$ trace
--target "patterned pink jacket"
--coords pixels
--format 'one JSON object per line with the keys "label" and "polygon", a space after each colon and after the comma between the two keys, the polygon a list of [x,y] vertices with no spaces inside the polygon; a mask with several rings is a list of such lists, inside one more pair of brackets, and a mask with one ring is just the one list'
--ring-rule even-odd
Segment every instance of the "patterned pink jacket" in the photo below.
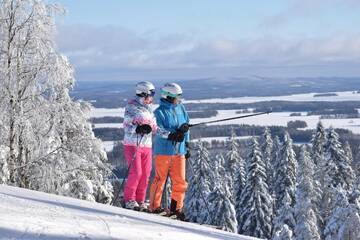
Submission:
{"label": "patterned pink jacket", "polygon": [[125,112],[123,125],[125,134],[123,144],[126,146],[136,146],[137,142],[141,140],[139,147],[145,147],[152,148],[152,134],[144,135],[142,139],[140,135],[136,134],[136,128],[138,125],[147,124],[152,127],[152,133],[155,134],[157,130],[156,120],[150,105],[144,104],[141,97],[137,97],[134,99],[130,100],[125,108]]}

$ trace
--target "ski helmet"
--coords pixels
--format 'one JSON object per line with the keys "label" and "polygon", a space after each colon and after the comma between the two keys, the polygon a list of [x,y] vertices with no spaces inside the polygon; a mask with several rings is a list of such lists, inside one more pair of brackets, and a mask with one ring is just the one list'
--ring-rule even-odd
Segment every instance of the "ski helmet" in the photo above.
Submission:
{"label": "ski helmet", "polygon": [[169,98],[173,98],[171,99],[178,98],[183,94],[182,89],[178,84],[174,83],[167,83],[162,87],[161,92],[161,97],[166,99]]}
{"label": "ski helmet", "polygon": [[155,94],[155,89],[154,85],[150,82],[146,81],[144,81],[136,84],[135,91],[136,89],[136,95],[143,97],[152,96],[156,95]]}

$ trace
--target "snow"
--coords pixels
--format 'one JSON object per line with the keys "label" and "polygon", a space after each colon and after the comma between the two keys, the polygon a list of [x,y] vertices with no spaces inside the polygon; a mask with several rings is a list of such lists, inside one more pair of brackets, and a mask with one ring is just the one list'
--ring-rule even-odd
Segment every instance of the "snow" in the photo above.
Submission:
{"label": "snow", "polygon": [[[248,118],[239,119],[218,123],[208,124],[211,125],[219,125],[242,124],[254,125],[263,126],[287,126],[288,121],[294,121],[298,120],[305,121],[308,126],[306,129],[315,129],[317,124],[321,120],[319,115],[306,116],[307,112],[301,112],[302,116],[290,116],[291,112],[276,112],[266,115],[261,115]],[[327,128],[331,127],[347,129],[355,133],[360,134],[360,118],[351,118],[349,119],[321,119],[323,125]],[[218,110],[218,115],[213,117],[207,118],[195,118],[190,120],[192,124],[228,118],[236,116],[246,115],[248,114],[239,114],[235,113],[240,110]],[[94,109],[91,115],[102,116],[115,116],[113,115],[119,116],[119,112],[124,111],[119,109]],[[94,124],[95,128],[121,128],[123,127],[122,123],[106,123],[102,124]],[[211,141],[212,139],[219,140],[215,138],[210,138],[207,140]]]}
{"label": "snow", "polygon": [[[314,97],[315,93],[299,94],[279,96],[259,97],[249,97],[227,98],[222,99],[216,98],[200,100],[184,100],[184,103],[250,103],[262,101],[282,100],[285,101],[360,101],[360,94],[349,91],[343,92],[333,92],[339,96],[334,96]],[[249,118],[235,120],[211,124],[214,125],[245,124],[263,126],[286,126],[289,121],[301,120],[306,122],[308,126],[307,129],[315,129],[321,117],[317,115],[311,116],[306,116],[307,112],[302,112],[302,116],[288,116],[293,112],[277,112],[266,115],[262,115]],[[331,127],[347,129],[355,133],[360,134],[360,118],[354,118],[352,119],[322,119],[323,125],[327,128]],[[92,108],[91,117],[118,116],[123,116],[124,112],[124,108],[109,109],[103,108]],[[218,110],[218,115],[213,117],[207,118],[191,119],[191,123],[196,123],[217,120],[224,118],[233,117],[242,114],[236,114],[237,110]],[[95,124],[95,128],[122,128],[122,123],[108,123],[106,124]],[[158,105],[154,104],[153,106],[154,110]]]}
{"label": "snow", "polygon": [[[201,140],[204,141],[212,143],[210,142],[214,141],[222,141],[226,142],[229,138],[230,137],[202,137]],[[238,140],[243,140],[252,138],[252,136],[235,136],[237,137],[233,137]],[[192,141],[196,142],[200,139],[194,139]]]}
{"label": "snow", "polygon": [[[315,129],[317,124],[320,120],[320,115],[306,116],[306,113],[302,113],[302,116],[290,116],[291,112],[275,112],[267,115],[261,115],[248,118],[239,119],[218,123],[208,124],[211,125],[220,125],[239,124],[243,124],[263,126],[286,126],[289,121],[301,120],[306,122],[308,126],[306,129]],[[326,129],[331,126],[334,128],[342,128],[350,130],[356,133],[360,133],[360,118],[353,118],[349,119],[321,119],[321,121]],[[237,110],[219,110],[218,115],[210,118],[196,119],[191,119],[191,123],[193,124],[201,122],[211,121],[226,118],[244,115],[248,114],[236,114]]]}
{"label": "snow", "polygon": [[165,239],[169,240],[188,239],[194,239],[198,240],[205,239],[241,239],[245,240],[256,238],[247,237],[214,229],[209,227],[167,219],[163,217],[131,211],[124,209],[96,203],[23,189],[2,185],[0,185],[0,239],[71,239]]}
{"label": "snow", "polygon": [[123,128],[123,123],[102,123],[100,124],[94,124],[94,128]]}
{"label": "snow", "polygon": [[102,141],[103,144],[106,152],[108,152],[112,151],[115,143],[114,141]]}
{"label": "snow", "polygon": [[347,91],[343,92],[332,92],[339,96],[332,96],[314,97],[315,94],[324,94],[322,93],[315,93],[299,94],[279,96],[255,97],[247,97],[225,98],[215,98],[199,100],[185,100],[184,103],[240,103],[238,104],[245,103],[252,103],[266,101],[276,101],[274,100],[281,101],[360,101],[360,94],[355,93],[352,91]]}
{"label": "snow", "polygon": [[124,113],[125,109],[123,108],[92,108],[92,110],[90,114],[90,117],[93,118],[108,117],[106,116],[113,117],[120,117],[124,116]]}

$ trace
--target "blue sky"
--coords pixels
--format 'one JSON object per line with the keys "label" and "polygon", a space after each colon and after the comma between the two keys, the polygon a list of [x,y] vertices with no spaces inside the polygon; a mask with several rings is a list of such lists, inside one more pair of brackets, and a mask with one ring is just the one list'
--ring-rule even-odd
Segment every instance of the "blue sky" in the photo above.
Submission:
{"label": "blue sky", "polygon": [[242,68],[230,74],[242,74],[245,67],[247,74],[271,74],[271,68],[284,68],[284,74],[298,76],[310,69],[308,74],[316,76],[332,75],[351,76],[360,75],[359,65],[360,59],[360,0],[256,0],[252,1],[230,0],[184,0],[178,1],[154,0],[146,1],[134,0],[130,1],[108,0],[50,0],[64,6],[69,11],[65,17],[59,17],[57,22],[59,27],[58,42],[60,51],[69,56],[77,71],[85,75],[96,70],[100,73],[112,73],[114,78],[127,78],[126,72],[133,76],[143,77],[145,71],[151,71],[152,76],[162,78],[172,77],[176,78],[198,76],[211,77],[208,72],[213,76],[225,77],[226,69]]}

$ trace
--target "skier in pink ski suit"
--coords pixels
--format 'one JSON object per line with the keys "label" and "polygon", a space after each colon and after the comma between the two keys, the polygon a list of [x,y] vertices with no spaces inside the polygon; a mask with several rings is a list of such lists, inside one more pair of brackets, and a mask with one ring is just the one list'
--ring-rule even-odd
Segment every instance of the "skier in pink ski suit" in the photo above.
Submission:
{"label": "skier in pink ski suit", "polygon": [[124,191],[125,208],[132,209],[146,209],[145,200],[147,187],[152,165],[152,133],[156,133],[157,128],[156,121],[151,108],[155,92],[155,88],[153,84],[149,82],[141,82],[136,85],[136,97],[129,101],[125,109],[125,112],[123,125],[125,134],[123,143],[124,147],[124,155],[130,169]]}

